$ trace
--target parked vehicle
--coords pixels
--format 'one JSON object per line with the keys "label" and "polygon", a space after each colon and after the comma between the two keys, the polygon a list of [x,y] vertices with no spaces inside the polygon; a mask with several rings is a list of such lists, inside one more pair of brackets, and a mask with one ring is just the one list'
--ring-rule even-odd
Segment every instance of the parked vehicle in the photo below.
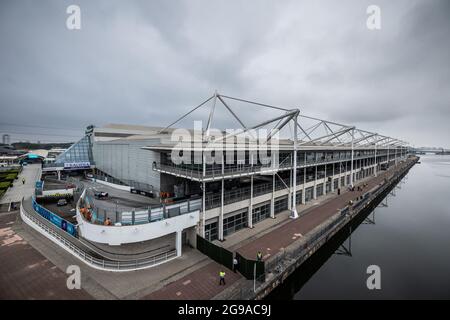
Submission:
{"label": "parked vehicle", "polygon": [[95,198],[99,199],[103,199],[108,197],[108,193],[106,192],[105,192],[99,191],[101,192],[97,192],[94,194]]}
{"label": "parked vehicle", "polygon": [[57,206],[64,206],[68,204],[67,200],[65,199],[59,199],[57,203]]}

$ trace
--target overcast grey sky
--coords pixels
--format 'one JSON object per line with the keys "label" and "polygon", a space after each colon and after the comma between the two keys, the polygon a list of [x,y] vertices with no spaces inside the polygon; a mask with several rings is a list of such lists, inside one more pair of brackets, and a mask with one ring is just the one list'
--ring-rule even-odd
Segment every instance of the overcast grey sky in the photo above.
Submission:
{"label": "overcast grey sky", "polygon": [[[417,146],[424,145],[450,147],[450,0],[333,1],[196,0],[174,1],[113,1],[1,0],[0,5],[0,103],[1,107],[0,134],[10,133],[12,140],[71,141],[81,136],[84,127],[89,124],[124,123],[148,125],[164,125],[211,95],[216,89],[221,93],[287,107],[299,107],[304,114],[341,122],[406,140]],[[67,30],[66,25],[66,7],[75,3],[81,7],[81,30]],[[381,7],[381,30],[368,30],[366,9],[371,3]],[[241,110],[250,122],[269,115]]]}

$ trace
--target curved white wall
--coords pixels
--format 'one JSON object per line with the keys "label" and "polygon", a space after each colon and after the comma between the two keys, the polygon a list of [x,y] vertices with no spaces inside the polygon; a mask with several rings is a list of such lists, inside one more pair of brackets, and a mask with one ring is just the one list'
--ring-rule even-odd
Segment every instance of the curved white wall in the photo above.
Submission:
{"label": "curved white wall", "polygon": [[199,210],[163,220],[139,225],[121,226],[106,226],[93,224],[88,222],[83,219],[77,206],[77,214],[78,230],[81,236],[91,241],[101,243],[112,245],[117,245],[145,241],[158,238],[167,235],[177,232],[181,232],[185,229],[196,226],[199,221]]}

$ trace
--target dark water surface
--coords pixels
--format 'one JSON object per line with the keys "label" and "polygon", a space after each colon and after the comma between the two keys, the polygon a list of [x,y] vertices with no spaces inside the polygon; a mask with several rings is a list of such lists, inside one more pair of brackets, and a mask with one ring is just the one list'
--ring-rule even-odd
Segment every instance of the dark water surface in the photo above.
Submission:
{"label": "dark water surface", "polygon": [[[269,299],[435,299],[450,298],[450,156],[425,155],[421,157],[421,164],[416,164],[402,180],[375,210],[360,217],[353,225],[342,232],[300,269],[270,295]],[[366,283],[368,276],[366,268],[371,265],[378,265],[381,270],[381,290],[368,290]]]}

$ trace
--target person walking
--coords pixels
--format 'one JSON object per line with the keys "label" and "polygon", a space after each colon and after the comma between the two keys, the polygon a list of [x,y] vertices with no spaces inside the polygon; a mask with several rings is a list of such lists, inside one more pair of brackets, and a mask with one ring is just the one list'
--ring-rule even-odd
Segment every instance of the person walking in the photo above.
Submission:
{"label": "person walking", "polygon": [[257,259],[258,261],[262,261],[262,255],[261,251],[258,251],[257,255]]}
{"label": "person walking", "polygon": [[237,272],[238,262],[237,258],[235,256],[233,259],[233,272],[235,273]]}
{"label": "person walking", "polygon": [[220,271],[219,274],[220,279],[219,284],[220,285],[224,284],[223,285],[227,284],[225,282],[225,273],[224,271]]}
{"label": "person walking", "polygon": [[22,183],[25,184],[25,178],[22,178]]}

